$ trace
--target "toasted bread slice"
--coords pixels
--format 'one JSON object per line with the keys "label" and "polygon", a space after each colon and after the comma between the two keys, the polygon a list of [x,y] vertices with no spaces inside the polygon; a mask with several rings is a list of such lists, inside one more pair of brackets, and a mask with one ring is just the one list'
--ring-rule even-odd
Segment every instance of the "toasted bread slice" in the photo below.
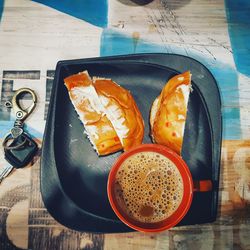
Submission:
{"label": "toasted bread slice", "polygon": [[84,125],[87,134],[90,141],[95,149],[99,155],[106,155],[120,150],[123,148],[118,136],[111,122],[107,117],[103,106],[101,102],[89,76],[87,70],[74,75],[67,77],[64,81],[69,93],[70,98],[73,105],[80,119]]}
{"label": "toasted bread slice", "polygon": [[125,151],[133,147],[141,144],[143,139],[144,133],[144,123],[140,112],[130,92],[116,83],[110,79],[94,78],[93,80],[93,84],[99,97],[102,104],[105,110],[105,113],[112,124],[118,136]]}
{"label": "toasted bread slice", "polygon": [[188,101],[191,88],[191,75],[189,71],[182,74],[177,75],[170,79],[167,83],[162,90],[161,94],[155,99],[151,108],[150,116],[151,136],[154,142],[160,144],[165,145],[177,152],[180,155],[182,146],[187,112]]}

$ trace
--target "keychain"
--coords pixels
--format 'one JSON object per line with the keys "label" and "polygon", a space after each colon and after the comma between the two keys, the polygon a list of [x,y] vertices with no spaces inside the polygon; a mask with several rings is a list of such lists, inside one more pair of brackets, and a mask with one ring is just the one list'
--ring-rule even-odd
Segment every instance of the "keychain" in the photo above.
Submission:
{"label": "keychain", "polygon": [[[34,109],[36,105],[37,99],[36,94],[31,89],[27,88],[22,88],[17,90],[14,95],[11,102],[9,101],[5,102],[5,106],[9,108],[13,108],[16,118],[13,128],[10,131],[6,136],[2,144],[4,149],[5,159],[12,165],[7,165],[0,173],[0,182],[15,168],[21,168],[25,166],[32,160],[38,149],[36,142],[24,131],[24,121],[31,113]],[[25,93],[29,93],[32,97],[32,103],[29,107],[25,109],[21,108],[19,101],[21,97]]]}

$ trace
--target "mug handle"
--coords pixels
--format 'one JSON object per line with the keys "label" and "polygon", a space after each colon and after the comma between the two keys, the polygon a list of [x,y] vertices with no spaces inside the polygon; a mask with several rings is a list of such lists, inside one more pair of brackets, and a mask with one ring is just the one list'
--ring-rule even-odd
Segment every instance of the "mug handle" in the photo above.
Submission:
{"label": "mug handle", "polygon": [[211,180],[194,180],[193,183],[193,191],[196,192],[204,192],[211,191],[213,189],[213,185]]}

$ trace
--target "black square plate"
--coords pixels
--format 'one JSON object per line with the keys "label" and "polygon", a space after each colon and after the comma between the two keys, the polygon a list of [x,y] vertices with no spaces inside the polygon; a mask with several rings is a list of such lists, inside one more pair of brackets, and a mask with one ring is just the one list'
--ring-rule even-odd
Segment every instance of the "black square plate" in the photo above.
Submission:
{"label": "black square plate", "polygon": [[168,79],[180,72],[191,70],[193,90],[190,96],[188,107],[188,116],[185,129],[185,134],[182,152],[182,156],[187,163],[194,179],[211,179],[215,185],[213,191],[204,193],[195,193],[191,207],[188,213],[178,225],[184,225],[211,222],[216,219],[218,200],[218,191],[222,126],[221,117],[221,105],[219,91],[215,80],[209,71],[200,63],[190,58],[182,56],[169,54],[139,54],[133,55],[61,61],[57,64],[43,143],[41,166],[41,191],[45,205],[52,216],[62,224],[70,228],[81,231],[98,232],[127,232],[132,230],[120,222],[112,210],[107,199],[106,186],[109,170],[120,152],[104,157],[98,157],[84,133],[84,129],[70,101],[63,79],[68,76],[87,69],[91,76],[111,78],[122,86],[130,90],[143,116],[145,124],[145,130],[144,143],[150,143],[149,130],[149,112],[153,101],[159,94]]}

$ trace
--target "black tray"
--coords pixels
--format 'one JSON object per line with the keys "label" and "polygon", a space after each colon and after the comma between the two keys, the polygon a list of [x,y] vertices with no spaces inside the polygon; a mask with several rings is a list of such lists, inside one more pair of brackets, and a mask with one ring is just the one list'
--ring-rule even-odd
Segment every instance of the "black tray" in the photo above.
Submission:
{"label": "black tray", "polygon": [[90,75],[111,78],[131,91],[143,116],[145,123],[145,130],[144,143],[150,143],[148,119],[150,108],[153,101],[158,95],[168,79],[179,72],[191,70],[193,87],[188,106],[188,116],[186,124],[182,155],[189,167],[194,179],[211,179],[215,185],[213,191],[204,193],[195,193],[190,210],[178,225],[184,225],[211,222],[216,219],[218,200],[218,191],[222,126],[221,121],[221,105],[219,91],[215,80],[209,71],[200,63],[190,58],[171,54],[140,54],[134,55],[61,61],[57,64],[43,143],[41,166],[41,190],[44,203],[51,215],[62,224],[70,228],[81,231],[98,232],[127,232],[132,230],[119,221],[109,205],[106,190],[106,184],[109,171],[115,159],[121,152],[104,157],[98,157],[84,134],[84,130],[70,101],[63,79],[72,74],[87,69]]}

